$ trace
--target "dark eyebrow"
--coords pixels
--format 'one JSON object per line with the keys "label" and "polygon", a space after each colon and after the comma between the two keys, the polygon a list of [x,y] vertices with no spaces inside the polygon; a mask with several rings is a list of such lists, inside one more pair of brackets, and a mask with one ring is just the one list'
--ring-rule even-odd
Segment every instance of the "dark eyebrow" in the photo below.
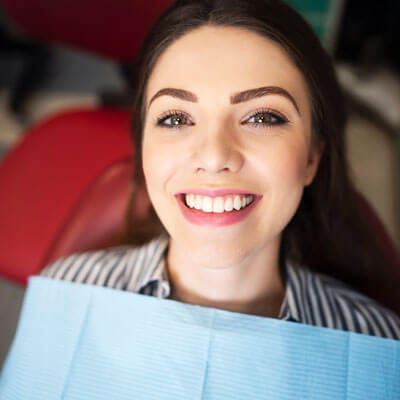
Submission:
{"label": "dark eyebrow", "polygon": [[276,86],[267,86],[248,90],[241,92],[236,93],[231,96],[230,99],[231,104],[236,104],[247,101],[267,95],[272,94],[276,94],[281,95],[289,99],[299,114],[301,115],[299,108],[296,102],[292,96],[284,89],[280,87]]}
{"label": "dark eyebrow", "polygon": [[197,96],[193,93],[189,91],[181,89],[171,88],[164,88],[160,90],[151,98],[151,99],[148,106],[149,107],[154,100],[159,97],[165,95],[175,97],[184,100],[192,102],[197,102],[198,100]]}
{"label": "dark eyebrow", "polygon": [[[244,102],[271,94],[276,94],[281,95],[289,99],[299,114],[301,115],[299,108],[296,102],[292,96],[284,89],[280,87],[276,86],[266,86],[235,93],[230,96],[230,104],[236,104]],[[151,103],[157,98],[164,95],[170,96],[184,100],[192,102],[198,102],[198,97],[193,93],[189,91],[183,89],[171,88],[163,88],[157,92],[151,99],[149,103],[148,107],[150,107]]]}

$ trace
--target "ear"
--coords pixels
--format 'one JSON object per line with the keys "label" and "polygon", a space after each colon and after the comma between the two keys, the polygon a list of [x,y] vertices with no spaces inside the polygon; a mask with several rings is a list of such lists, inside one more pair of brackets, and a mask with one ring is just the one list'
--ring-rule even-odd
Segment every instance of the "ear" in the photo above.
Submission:
{"label": "ear", "polygon": [[308,186],[312,183],[317,172],[320,161],[325,148],[325,143],[321,141],[317,144],[313,145],[310,151],[308,160],[307,165],[305,178],[304,185]]}

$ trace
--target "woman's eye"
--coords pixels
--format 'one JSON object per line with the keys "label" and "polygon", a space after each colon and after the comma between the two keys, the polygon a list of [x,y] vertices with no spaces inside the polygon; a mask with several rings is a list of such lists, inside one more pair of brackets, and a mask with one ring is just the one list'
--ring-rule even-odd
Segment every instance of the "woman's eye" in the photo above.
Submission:
{"label": "woman's eye", "polygon": [[188,117],[183,114],[179,113],[173,113],[160,118],[157,122],[157,125],[160,126],[168,128],[179,128],[188,125],[192,125],[192,123],[190,122]]}
{"label": "woman's eye", "polygon": [[274,113],[270,112],[258,112],[256,113],[251,116],[245,121],[242,123],[249,123],[257,127],[262,127],[275,125],[279,125],[283,124],[287,122],[287,120],[280,116]]}

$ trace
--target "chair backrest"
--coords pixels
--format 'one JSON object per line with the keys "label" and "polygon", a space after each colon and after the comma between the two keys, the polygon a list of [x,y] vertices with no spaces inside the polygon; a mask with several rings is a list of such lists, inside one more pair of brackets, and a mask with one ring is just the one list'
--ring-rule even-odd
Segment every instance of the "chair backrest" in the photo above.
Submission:
{"label": "chair backrest", "polygon": [[23,283],[29,275],[37,273],[49,262],[59,257],[76,252],[112,245],[119,239],[122,232],[132,176],[132,158],[134,153],[129,136],[129,113],[125,111],[111,110],[83,110],[65,112],[50,118],[30,129],[16,147],[6,155],[0,166],[0,275]]}
{"label": "chair backrest", "polygon": [[53,1],[45,0],[2,0],[2,6],[8,16],[20,29],[36,38],[88,51],[98,55],[120,61],[130,61],[134,59],[145,35],[157,18],[173,1],[169,0],[154,0],[150,1],[130,0],[82,0],[78,1],[62,0]]}

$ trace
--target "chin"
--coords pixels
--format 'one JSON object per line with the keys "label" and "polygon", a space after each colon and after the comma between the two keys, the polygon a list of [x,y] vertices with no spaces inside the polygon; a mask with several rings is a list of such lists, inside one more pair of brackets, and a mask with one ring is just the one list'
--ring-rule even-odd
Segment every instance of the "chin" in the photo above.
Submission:
{"label": "chin", "polygon": [[213,268],[225,268],[239,263],[258,248],[259,243],[244,243],[237,234],[237,240],[227,239],[226,236],[222,236],[220,240],[208,237],[206,238],[189,238],[187,235],[184,240],[184,247],[190,258],[198,260],[202,263],[206,264]]}

